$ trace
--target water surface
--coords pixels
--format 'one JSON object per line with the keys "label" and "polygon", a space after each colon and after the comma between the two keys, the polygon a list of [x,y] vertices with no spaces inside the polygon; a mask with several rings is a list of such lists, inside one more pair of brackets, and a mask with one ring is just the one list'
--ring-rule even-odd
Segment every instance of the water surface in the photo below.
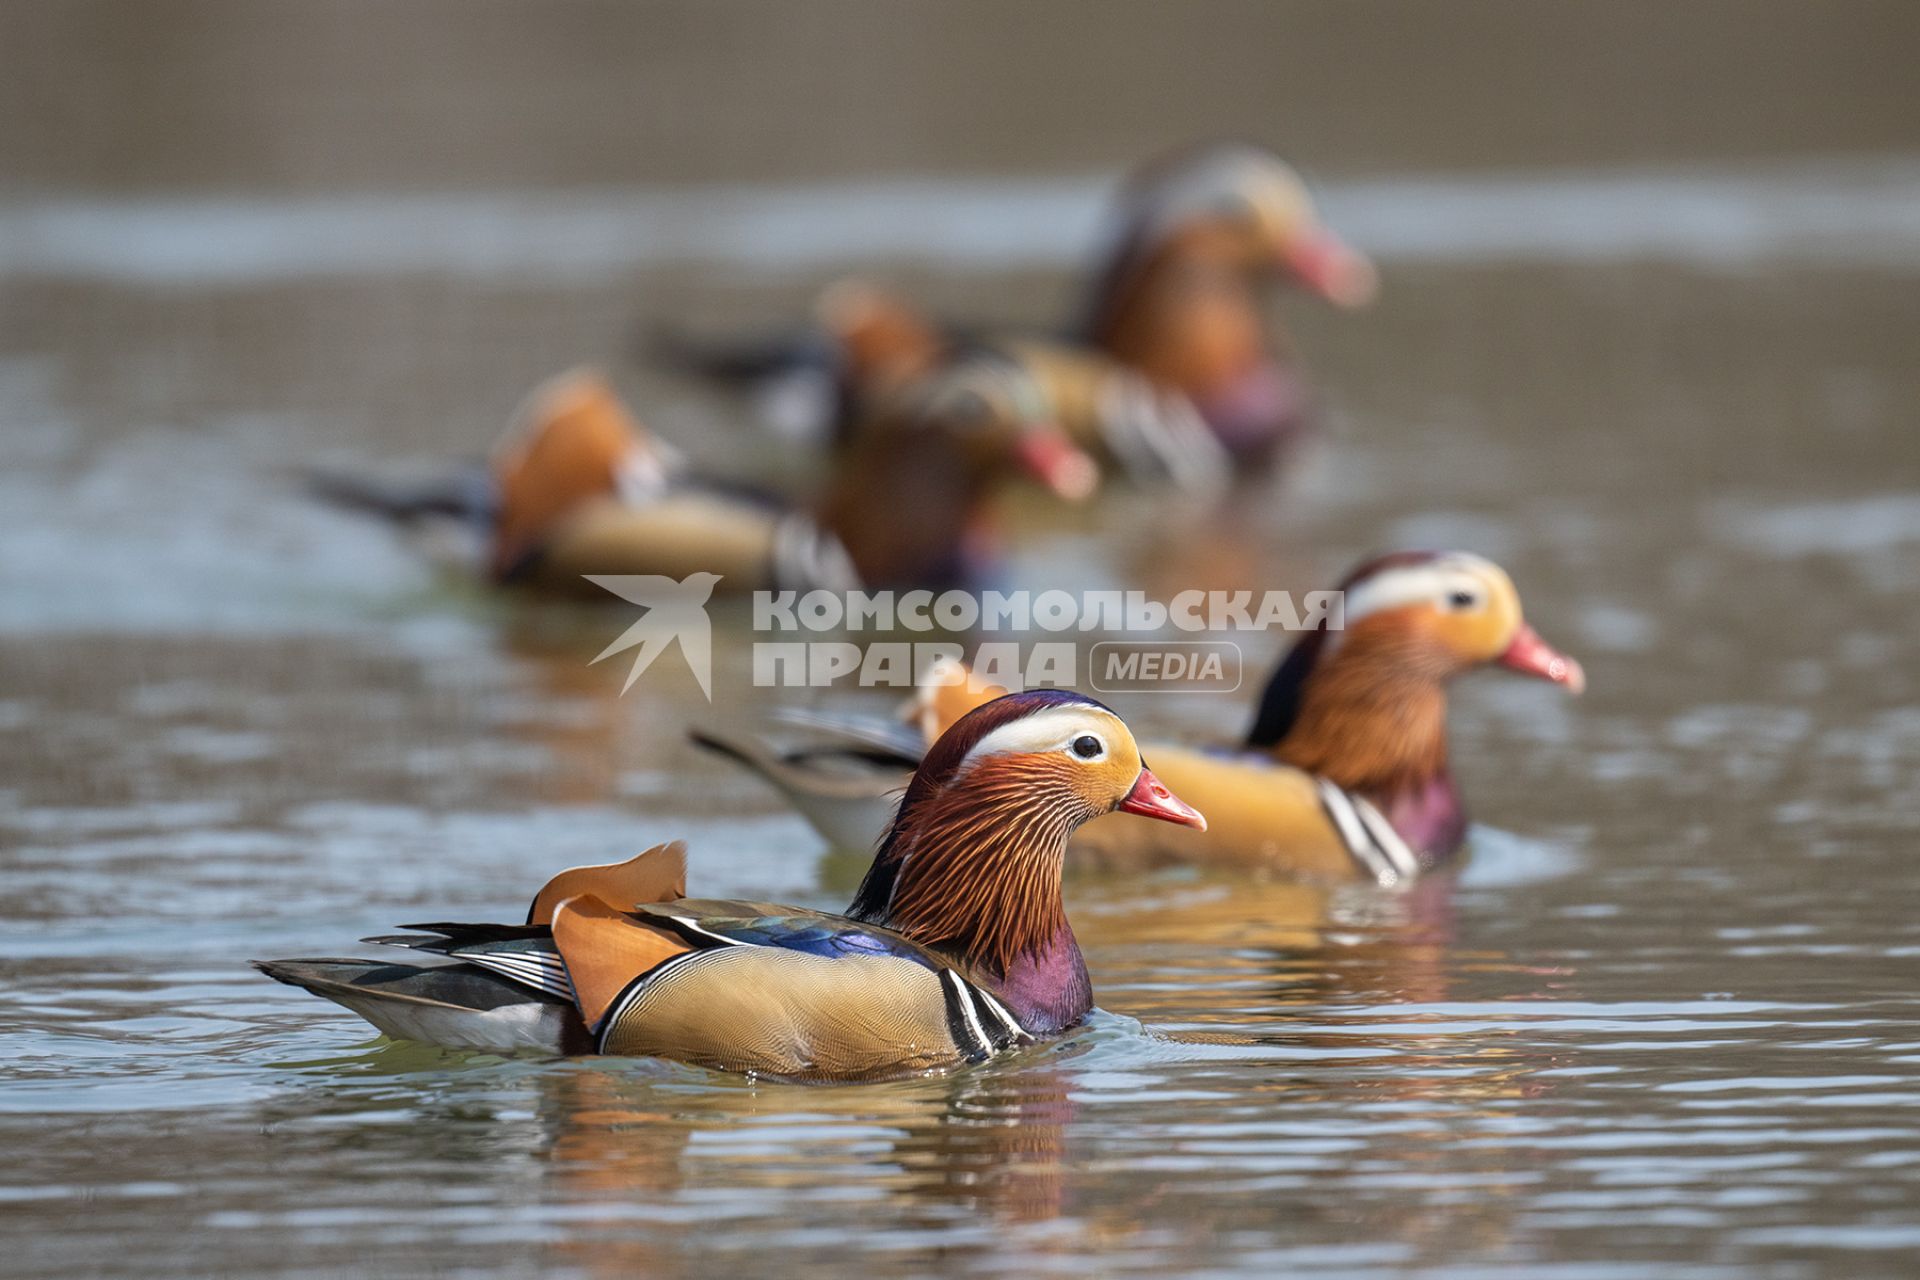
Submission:
{"label": "water surface", "polygon": [[[180,187],[120,191],[103,151],[43,163],[0,207],[0,893],[1,1272],[23,1275],[1038,1274],[1688,1276],[1910,1274],[1920,1239],[1920,935],[1908,864],[1920,830],[1920,435],[1914,154],[1761,157],[1733,114],[1682,127],[1712,163],[1586,148],[1553,170],[1515,137],[1492,175],[1420,164],[1332,177],[1328,203],[1383,260],[1387,293],[1365,318],[1281,303],[1326,392],[1329,438],[1279,500],[1232,524],[1114,498],[1067,518],[1022,507],[1011,585],[1092,581],[1311,588],[1385,545],[1458,545],[1508,566],[1540,631],[1587,663],[1587,698],[1489,672],[1455,690],[1455,763],[1478,821],[1465,867],[1402,894],[1183,877],[1072,880],[1068,895],[1104,1012],[1065,1042],[945,1078],[837,1088],[750,1083],[648,1062],[502,1060],[378,1042],[352,1015],[250,973],[250,957],[340,953],[408,918],[511,918],[550,871],[685,836],[699,892],[841,905],[859,872],[743,776],[683,744],[686,719],[748,713],[743,617],[721,618],[715,707],[666,666],[620,697],[620,664],[588,665],[626,617],[488,598],[399,537],[305,502],[292,475],[315,459],[409,466],[482,449],[529,384],[581,358],[607,361],[650,421],[704,460],[771,475],[792,459],[737,428],[738,407],[625,361],[635,333],[662,321],[759,326],[855,260],[840,218],[867,209],[894,278],[958,314],[1041,324],[1065,309],[1071,255],[1115,156],[1062,123],[984,177],[969,141],[854,179],[832,162],[675,172],[713,185],[668,191],[609,161],[604,182],[551,182],[531,149],[498,181],[324,190],[204,179],[217,154],[172,157]],[[1243,711],[1195,694],[1121,705],[1143,737],[1231,732]],[[1890,130],[1862,88],[1862,147]],[[1845,131],[1812,105],[1803,127],[1826,142]],[[300,86],[255,84],[270,116]]]}

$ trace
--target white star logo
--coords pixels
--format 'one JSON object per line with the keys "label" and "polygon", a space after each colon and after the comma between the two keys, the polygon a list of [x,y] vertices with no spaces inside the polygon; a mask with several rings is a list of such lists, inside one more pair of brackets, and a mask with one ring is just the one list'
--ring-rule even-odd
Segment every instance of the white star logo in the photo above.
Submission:
{"label": "white star logo", "polygon": [[711,629],[705,606],[722,575],[698,571],[679,581],[662,575],[585,575],[587,580],[644,609],[645,613],[591,661],[595,664],[626,649],[639,647],[622,690],[623,695],[662,652],[677,641],[689,667],[707,699],[711,703]]}

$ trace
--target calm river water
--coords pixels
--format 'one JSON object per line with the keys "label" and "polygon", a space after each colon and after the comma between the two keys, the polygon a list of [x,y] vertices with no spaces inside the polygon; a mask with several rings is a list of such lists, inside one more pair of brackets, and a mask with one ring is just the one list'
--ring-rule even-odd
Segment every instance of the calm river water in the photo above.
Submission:
{"label": "calm river water", "polygon": [[[1914,26],[1889,8],[1785,6],[1682,95],[1684,59],[1664,40],[1642,66],[1604,7],[1568,6],[1572,88],[1471,35],[1513,31],[1514,6],[1467,4],[1451,79],[1402,51],[1365,63],[1363,24],[1317,5],[1217,13],[1272,38],[1292,19],[1371,76],[1365,94],[1289,46],[1296,87],[1250,90],[1241,37],[1183,31],[1129,5],[1049,98],[1043,56],[1073,34],[1063,15],[1012,40],[1002,68],[978,25],[930,12],[928,46],[892,10],[869,31],[839,2],[820,20],[856,44],[795,30],[788,53],[749,22],[663,5],[650,28],[609,9],[482,6],[378,38],[352,17],[182,4],[173,23],[115,4],[12,7],[5,27],[38,69],[11,80],[0,215],[0,1083],[0,1273],[11,1275],[1279,1274],[1585,1277],[1911,1275],[1920,1252],[1920,804],[1920,156],[1913,93],[1881,75]],[[1229,127],[1286,143],[1267,107],[1298,112],[1331,219],[1382,259],[1383,301],[1361,317],[1281,303],[1327,398],[1328,439],[1284,495],[1226,526],[1115,494],[1071,517],[1021,508],[1010,584],[1323,586],[1367,550],[1407,544],[1471,548],[1508,566],[1541,633],[1587,663],[1586,698],[1487,673],[1457,687],[1456,765],[1478,823],[1465,869],[1403,894],[1192,878],[1072,879],[1068,895],[1104,1012],[1059,1046],[953,1077],[857,1087],[770,1086],[629,1060],[503,1061],[381,1042],[344,1011],[255,976],[250,957],[335,953],[404,919],[512,917],[549,871],[687,837],[697,892],[841,905],[859,874],[762,788],[683,742],[685,721],[764,708],[745,680],[747,618],[719,618],[715,707],[669,664],[620,697],[621,664],[588,665],[626,615],[486,597],[387,531],[306,502],[293,475],[311,461],[412,466],[484,448],[528,385],[581,358],[605,362],[651,423],[707,461],[769,475],[791,461],[734,424],[739,407],[626,360],[635,332],[662,321],[751,328],[797,312],[820,281],[879,256],[891,277],[958,314],[1039,324],[1058,314],[1113,166],[1165,136]],[[1245,706],[1197,693],[1120,704],[1142,736],[1231,733]],[[835,69],[814,129],[766,130],[804,97],[794,57]],[[1186,89],[1157,116],[1141,81],[1157,41]],[[663,123],[656,112],[706,78],[727,100]],[[1703,5],[1671,20],[1696,50],[1724,33]],[[631,136],[618,123],[619,50],[639,68]],[[1380,100],[1399,84],[1433,111],[1400,127]]]}

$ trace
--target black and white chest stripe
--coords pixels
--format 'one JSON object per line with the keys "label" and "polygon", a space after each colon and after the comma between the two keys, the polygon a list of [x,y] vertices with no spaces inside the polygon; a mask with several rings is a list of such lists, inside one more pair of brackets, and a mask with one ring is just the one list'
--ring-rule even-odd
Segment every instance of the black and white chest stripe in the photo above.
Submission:
{"label": "black and white chest stripe", "polygon": [[1021,1044],[1031,1043],[1032,1039],[999,1001],[952,970],[942,970],[940,976],[946,1007],[948,1028],[956,1044],[969,1061],[978,1062],[1004,1049]]}
{"label": "black and white chest stripe", "polygon": [[1363,797],[1347,792],[1326,779],[1315,779],[1322,805],[1349,853],[1364,871],[1383,887],[1402,885],[1416,878],[1422,869],[1418,856],[1375,806]]}
{"label": "black and white chest stripe", "polygon": [[1108,447],[1130,473],[1149,482],[1170,481],[1178,488],[1208,492],[1223,487],[1231,477],[1231,466],[1226,450],[1184,394],[1160,389],[1143,377],[1118,372],[1103,381],[1097,394],[1102,434]]}

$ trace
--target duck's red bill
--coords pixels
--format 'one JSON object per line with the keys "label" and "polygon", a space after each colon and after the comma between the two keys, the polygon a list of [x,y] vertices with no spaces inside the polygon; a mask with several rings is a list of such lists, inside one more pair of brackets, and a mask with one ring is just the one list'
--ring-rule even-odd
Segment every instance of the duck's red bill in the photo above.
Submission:
{"label": "duck's red bill", "polygon": [[1367,257],[1324,230],[1317,230],[1292,244],[1287,251],[1285,265],[1307,288],[1343,308],[1356,308],[1369,304],[1378,292],[1378,273]]}
{"label": "duck's red bill", "polygon": [[1069,502],[1080,502],[1091,496],[1100,480],[1098,463],[1063,434],[1050,431],[1033,431],[1024,436],[1015,447],[1020,464],[1029,474],[1057,496]]}
{"label": "duck's red bill", "polygon": [[1203,831],[1207,829],[1206,819],[1199,811],[1178,798],[1150,770],[1143,768],[1136,782],[1119,806],[1120,811],[1170,822]]}
{"label": "duck's red bill", "polygon": [[1576,696],[1583,691],[1586,683],[1583,669],[1575,659],[1561,653],[1545,642],[1531,626],[1523,622],[1507,649],[1496,661],[1512,670],[1546,679],[1563,686]]}

